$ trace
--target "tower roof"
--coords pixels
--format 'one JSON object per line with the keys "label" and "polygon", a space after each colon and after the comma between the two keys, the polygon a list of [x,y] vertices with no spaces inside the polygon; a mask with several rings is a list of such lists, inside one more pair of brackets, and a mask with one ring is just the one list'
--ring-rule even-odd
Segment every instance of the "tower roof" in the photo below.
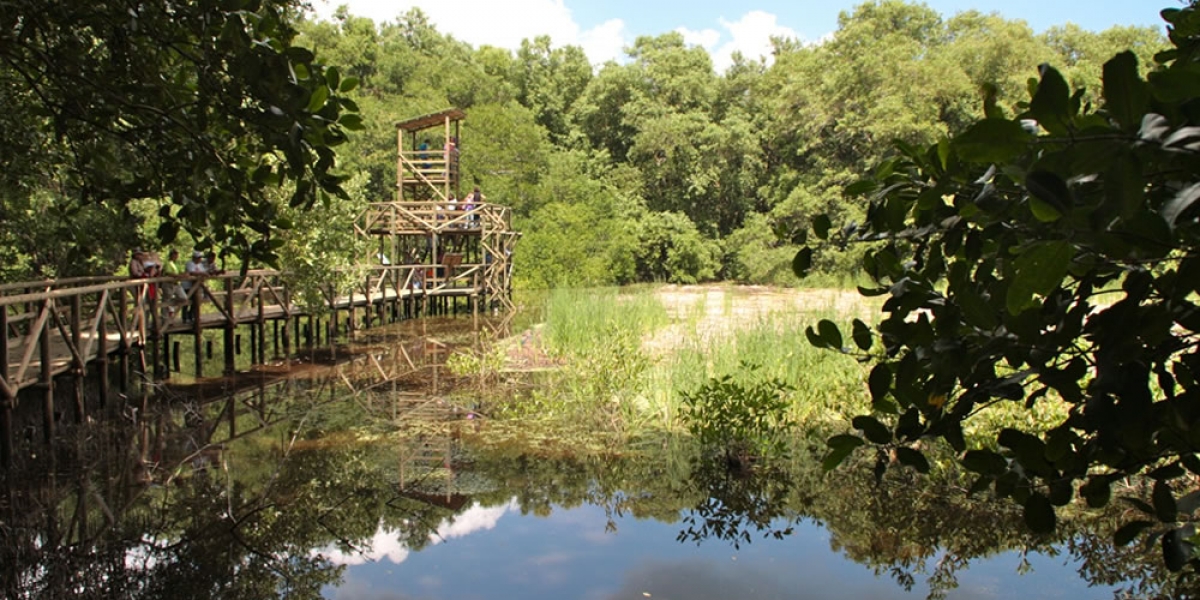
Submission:
{"label": "tower roof", "polygon": [[456,108],[451,108],[445,110],[402,121],[396,123],[396,128],[409,132],[419,131],[437,126],[443,125],[446,120],[455,121],[459,121],[465,119],[466,113],[460,109]]}

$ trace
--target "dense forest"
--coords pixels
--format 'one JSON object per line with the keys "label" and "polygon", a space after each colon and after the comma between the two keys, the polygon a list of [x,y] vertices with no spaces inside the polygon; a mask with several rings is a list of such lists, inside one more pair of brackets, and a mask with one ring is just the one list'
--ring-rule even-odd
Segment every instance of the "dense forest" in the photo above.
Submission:
{"label": "dense forest", "polygon": [[[313,194],[307,186],[292,194],[265,189],[263,204],[246,215],[236,192],[226,204],[187,204],[182,181],[130,190],[156,172],[123,174],[120,155],[111,160],[109,178],[123,183],[100,189],[61,177],[82,161],[77,147],[42,165],[26,159],[73,133],[38,108],[11,59],[0,67],[0,95],[11,108],[0,118],[8,140],[0,233],[0,277],[6,280],[114,272],[132,246],[161,247],[163,237],[181,249],[198,242],[243,257],[277,257],[285,267],[346,265],[354,251],[350,221],[365,203],[395,198],[395,121],[455,106],[466,110],[461,143],[465,185],[480,185],[489,200],[514,207],[515,226],[525,234],[516,257],[517,282],[528,287],[662,281],[686,283],[720,279],[756,283],[788,283],[798,235],[822,212],[852,222],[865,207],[842,191],[902,142],[919,146],[960,131],[982,115],[985,90],[993,89],[999,105],[1014,115],[1041,63],[1054,64],[1075,89],[1100,90],[1102,63],[1121,50],[1133,49],[1144,71],[1167,42],[1158,29],[1126,27],[1091,33],[1069,23],[1036,33],[1025,22],[972,11],[946,17],[921,4],[892,0],[871,0],[842,15],[836,32],[815,45],[779,38],[769,59],[735,55],[732,66],[718,74],[708,53],[674,32],[635,40],[624,61],[595,66],[578,46],[557,46],[549,36],[524,41],[516,52],[455,39],[439,31],[418,9],[383,24],[339,10],[331,21],[313,21],[285,12],[296,46],[311,49],[311,77],[332,91],[305,96],[356,114],[336,120],[347,129],[324,134],[336,152],[336,175],[301,173],[330,193]],[[830,250],[816,259],[817,270],[835,276],[849,271],[850,259]],[[104,155],[108,142],[102,132],[89,140],[88,151]],[[269,187],[283,171],[263,176],[260,168],[250,179]],[[106,202],[105,193],[120,195],[123,202]],[[271,151],[288,154],[286,142]],[[331,167],[323,153],[317,166]]]}

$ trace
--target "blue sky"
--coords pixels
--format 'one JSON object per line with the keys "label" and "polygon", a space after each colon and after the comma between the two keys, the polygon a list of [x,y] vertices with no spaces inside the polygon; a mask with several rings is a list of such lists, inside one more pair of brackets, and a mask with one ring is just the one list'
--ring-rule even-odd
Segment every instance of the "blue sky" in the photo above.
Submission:
{"label": "blue sky", "polygon": [[[550,35],[555,45],[581,45],[593,63],[622,58],[622,49],[640,35],[653,35],[680,30],[689,42],[709,49],[719,70],[728,63],[728,56],[736,49],[753,58],[769,52],[769,36],[782,35],[813,43],[836,30],[839,12],[852,10],[862,0],[753,0],[749,1],[709,0],[312,0],[319,16],[329,15],[340,4],[348,4],[351,13],[378,21],[393,20],[414,5],[420,7],[441,30],[475,46],[488,45],[516,49],[521,40],[543,34]],[[1097,32],[1115,25],[1161,26],[1160,9],[1182,5],[1181,0],[924,0],[926,4],[946,17],[971,9],[1026,21],[1037,32],[1069,22]]]}

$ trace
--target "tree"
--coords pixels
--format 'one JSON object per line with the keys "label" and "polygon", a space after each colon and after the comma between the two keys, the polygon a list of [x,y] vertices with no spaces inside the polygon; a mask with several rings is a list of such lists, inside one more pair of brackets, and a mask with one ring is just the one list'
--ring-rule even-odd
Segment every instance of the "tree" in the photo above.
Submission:
{"label": "tree", "polygon": [[564,142],[570,130],[567,116],[571,107],[584,91],[592,76],[592,69],[581,47],[574,46],[552,49],[550,36],[538,36],[534,41],[523,40],[515,60],[513,78],[517,85],[519,101],[536,114],[538,124],[544,127],[555,141]]}
{"label": "tree", "polygon": [[[1104,64],[1099,106],[1085,104],[1056,68],[1044,64],[1031,96],[1010,119],[989,97],[982,118],[959,134],[926,147],[905,146],[851,192],[873,192],[862,226],[848,225],[830,236],[829,220],[816,219],[815,234],[824,240],[876,242],[861,263],[874,285],[861,289],[865,295],[889,295],[877,328],[854,321],[852,351],[835,324],[826,320],[807,332],[812,344],[858,355],[874,364],[868,379],[874,412],[852,420],[858,433],[832,437],[826,465],[835,465],[865,441],[880,446],[879,469],[886,467],[889,456],[923,471],[929,467],[915,442],[925,439],[946,440],[977,478],[973,489],[1015,499],[1023,506],[1025,522],[1037,532],[1055,528],[1056,510],[1078,496],[1095,508],[1109,503],[1116,482],[1135,475],[1153,481],[1149,501],[1130,500],[1147,514],[1126,524],[1114,536],[1122,544],[1151,527],[1170,569],[1196,568],[1191,525],[1200,495],[1189,492],[1200,469],[1200,305],[1195,304],[1200,280],[1200,114],[1195,110],[1200,93],[1200,9],[1194,4],[1164,11],[1174,49],[1158,54],[1159,66],[1144,79],[1134,52],[1122,52]],[[990,406],[1014,402],[1028,410],[1052,401],[1067,407],[1067,418],[1031,429],[1003,428],[989,445],[972,446],[964,431]],[[796,272],[806,272],[813,252],[805,248],[794,258]]]}
{"label": "tree", "polygon": [[287,184],[292,206],[308,206],[344,195],[335,167],[335,149],[361,122],[353,102],[343,96],[357,83],[318,63],[310,50],[292,44],[295,34],[292,23],[301,3],[290,0],[206,0],[184,3],[162,0],[139,3],[17,0],[7,4],[0,22],[0,97],[12,118],[0,118],[0,135],[13,142],[0,147],[0,162],[6,165],[0,180],[5,205],[20,203],[39,190],[51,190],[59,203],[123,207],[133,200],[147,198],[159,201],[159,242],[170,244],[182,228],[206,245],[219,243],[249,258],[273,259],[272,230],[281,225],[267,191]]}

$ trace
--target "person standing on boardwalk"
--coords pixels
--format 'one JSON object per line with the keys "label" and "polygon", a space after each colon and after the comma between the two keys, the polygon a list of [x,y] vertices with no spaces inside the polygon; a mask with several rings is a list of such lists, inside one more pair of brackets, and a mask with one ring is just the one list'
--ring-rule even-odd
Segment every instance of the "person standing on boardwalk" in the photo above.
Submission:
{"label": "person standing on boardwalk", "polygon": [[131,259],[128,267],[130,278],[142,278],[146,276],[144,263],[146,256],[141,248],[135,248],[131,254]]}
{"label": "person standing on boardwalk", "polygon": [[163,297],[163,315],[165,320],[174,318],[177,306],[186,302],[187,294],[183,287],[183,282],[179,281],[183,273],[179,264],[179,251],[172,248],[162,266],[162,275],[176,280],[164,285],[166,292]]}
{"label": "person standing on boardwalk", "polygon": [[184,273],[187,277],[182,283],[186,300],[183,312],[183,319],[186,324],[190,322],[194,319],[192,304],[190,300],[192,287],[195,285],[194,278],[204,275],[203,259],[203,255],[199,250],[193,251],[191,259],[185,264]]}

